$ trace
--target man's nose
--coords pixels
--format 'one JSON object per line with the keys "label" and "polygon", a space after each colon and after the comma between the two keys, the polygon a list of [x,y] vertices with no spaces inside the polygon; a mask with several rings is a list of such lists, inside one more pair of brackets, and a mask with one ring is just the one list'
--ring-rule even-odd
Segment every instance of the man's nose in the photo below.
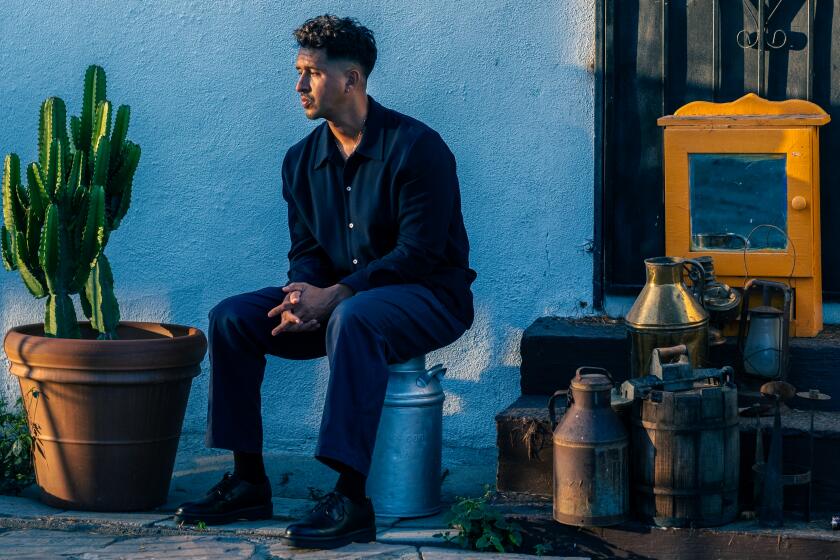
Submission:
{"label": "man's nose", "polygon": [[308,78],[304,75],[301,75],[296,83],[295,90],[300,93],[300,92],[304,92],[309,90]]}

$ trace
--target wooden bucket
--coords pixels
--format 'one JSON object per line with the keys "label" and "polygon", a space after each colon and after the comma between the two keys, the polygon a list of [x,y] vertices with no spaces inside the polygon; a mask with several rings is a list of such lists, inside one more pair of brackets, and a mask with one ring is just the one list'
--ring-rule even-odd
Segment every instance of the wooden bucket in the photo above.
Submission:
{"label": "wooden bucket", "polygon": [[631,420],[633,505],[638,514],[659,526],[678,527],[701,527],[722,525],[733,521],[738,513],[739,459],[739,425],[736,388],[727,386],[704,385],[687,391],[653,391],[649,398],[635,401]]}

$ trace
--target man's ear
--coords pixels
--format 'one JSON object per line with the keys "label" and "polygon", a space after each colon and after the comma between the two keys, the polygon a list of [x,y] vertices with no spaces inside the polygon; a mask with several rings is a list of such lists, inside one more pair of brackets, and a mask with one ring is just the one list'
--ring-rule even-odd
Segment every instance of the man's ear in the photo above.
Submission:
{"label": "man's ear", "polygon": [[352,68],[347,71],[346,76],[345,93],[349,93],[351,87],[357,87],[360,83],[361,79],[361,75],[358,69]]}

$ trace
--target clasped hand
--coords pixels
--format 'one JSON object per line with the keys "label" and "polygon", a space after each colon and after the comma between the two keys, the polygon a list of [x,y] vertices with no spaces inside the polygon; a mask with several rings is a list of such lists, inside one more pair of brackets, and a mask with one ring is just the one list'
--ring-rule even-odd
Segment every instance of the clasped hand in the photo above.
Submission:
{"label": "clasped hand", "polygon": [[293,282],[282,288],[286,295],[282,303],[268,312],[269,317],[281,316],[281,323],[271,331],[272,337],[282,332],[308,332],[318,330],[323,322],[327,320],[335,307],[344,299],[352,295],[352,291],[346,286],[339,284],[326,288],[320,288],[304,282]]}

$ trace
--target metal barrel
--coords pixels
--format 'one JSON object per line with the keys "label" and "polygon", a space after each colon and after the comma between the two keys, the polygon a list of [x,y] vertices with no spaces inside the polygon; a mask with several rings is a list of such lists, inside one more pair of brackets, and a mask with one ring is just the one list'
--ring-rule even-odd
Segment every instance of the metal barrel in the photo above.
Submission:
{"label": "metal barrel", "polygon": [[442,411],[444,396],[439,377],[445,373],[445,369],[439,365],[429,369],[425,368],[425,355],[391,367],[389,379],[367,485],[367,492],[373,502],[377,515],[383,517],[421,517],[438,513],[441,508]]}

